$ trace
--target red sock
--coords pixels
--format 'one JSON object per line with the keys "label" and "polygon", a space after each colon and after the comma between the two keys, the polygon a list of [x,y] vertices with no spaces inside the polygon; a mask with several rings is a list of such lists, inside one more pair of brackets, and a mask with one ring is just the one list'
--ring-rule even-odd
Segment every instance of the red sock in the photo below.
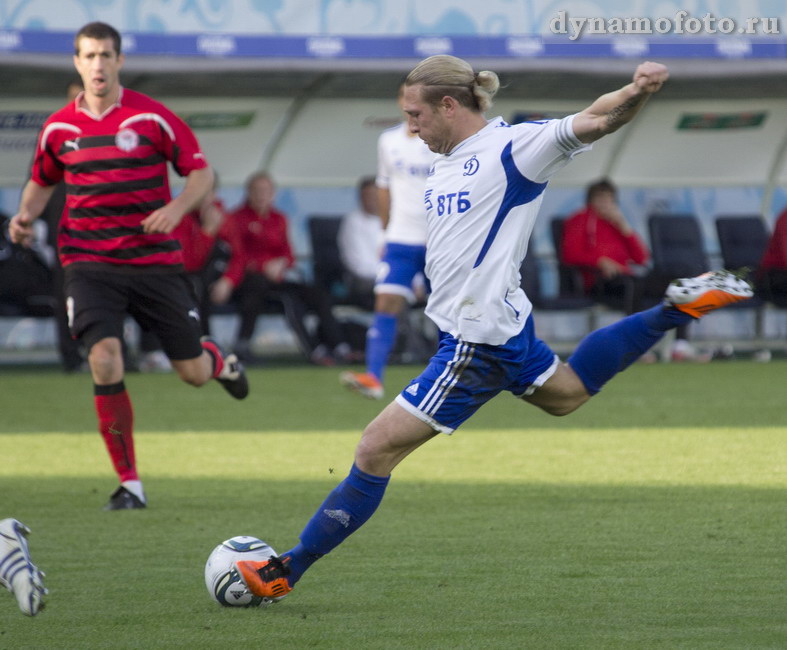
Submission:
{"label": "red sock", "polygon": [[204,340],[202,343],[202,348],[210,354],[213,360],[213,372],[212,377],[215,378],[219,376],[224,366],[224,361],[220,350],[214,342],[209,340]]}
{"label": "red sock", "polygon": [[138,480],[135,458],[133,438],[133,411],[131,403],[123,382],[112,385],[100,386],[94,385],[94,402],[99,424],[99,431],[103,438],[113,464],[121,482],[128,480]]}

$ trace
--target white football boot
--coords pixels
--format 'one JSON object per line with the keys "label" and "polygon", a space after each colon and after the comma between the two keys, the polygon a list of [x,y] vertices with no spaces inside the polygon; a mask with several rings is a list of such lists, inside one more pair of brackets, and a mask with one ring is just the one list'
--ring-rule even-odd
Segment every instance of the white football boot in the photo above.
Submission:
{"label": "white football boot", "polygon": [[29,616],[35,616],[44,606],[43,598],[48,592],[43,583],[44,575],[31,561],[27,540],[27,536],[31,531],[23,524],[14,518],[8,518],[0,521],[0,585],[4,586],[15,595],[19,606],[23,613]]}
{"label": "white football boot", "polygon": [[671,282],[666,291],[665,300],[675,308],[688,314],[697,319],[712,311],[731,304],[752,298],[754,293],[751,285],[737,274],[726,270],[708,272],[696,277],[678,279]]}

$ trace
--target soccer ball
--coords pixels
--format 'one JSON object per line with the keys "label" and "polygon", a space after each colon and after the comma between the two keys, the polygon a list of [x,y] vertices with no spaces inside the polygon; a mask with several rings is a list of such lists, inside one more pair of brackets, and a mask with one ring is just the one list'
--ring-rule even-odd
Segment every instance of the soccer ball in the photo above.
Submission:
{"label": "soccer ball", "polygon": [[205,580],[207,589],[211,597],[222,606],[235,607],[256,607],[267,606],[278,600],[265,597],[260,597],[248,592],[233,563],[240,560],[264,561],[272,557],[276,557],[277,553],[265,542],[255,537],[249,536],[236,536],[223,542],[214,548],[209,556],[205,566]]}

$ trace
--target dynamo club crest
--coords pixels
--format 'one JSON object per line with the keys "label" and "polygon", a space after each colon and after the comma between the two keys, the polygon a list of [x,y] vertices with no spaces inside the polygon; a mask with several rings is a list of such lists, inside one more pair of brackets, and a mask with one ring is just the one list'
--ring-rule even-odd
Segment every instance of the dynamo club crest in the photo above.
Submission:
{"label": "dynamo club crest", "polygon": [[475,155],[474,155],[464,163],[464,170],[463,176],[472,176],[478,171],[479,167],[479,162]]}

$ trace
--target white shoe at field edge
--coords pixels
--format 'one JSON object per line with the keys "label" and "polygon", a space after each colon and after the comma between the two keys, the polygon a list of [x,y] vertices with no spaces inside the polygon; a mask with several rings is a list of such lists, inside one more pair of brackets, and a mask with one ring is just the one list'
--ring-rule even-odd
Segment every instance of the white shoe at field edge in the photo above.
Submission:
{"label": "white shoe at field edge", "polygon": [[28,616],[34,616],[44,607],[43,598],[48,592],[43,583],[44,575],[31,561],[27,540],[30,530],[23,524],[14,518],[0,519],[0,585],[5,586],[16,598],[21,611]]}

